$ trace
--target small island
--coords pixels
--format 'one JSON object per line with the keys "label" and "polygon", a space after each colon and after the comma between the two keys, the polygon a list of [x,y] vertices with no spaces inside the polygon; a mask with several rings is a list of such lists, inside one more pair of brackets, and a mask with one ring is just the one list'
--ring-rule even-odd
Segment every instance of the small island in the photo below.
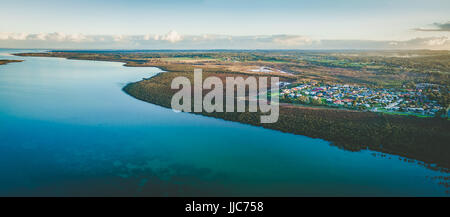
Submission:
{"label": "small island", "polygon": [[24,61],[22,60],[8,60],[0,59],[0,65],[4,65],[9,63],[22,62]]}

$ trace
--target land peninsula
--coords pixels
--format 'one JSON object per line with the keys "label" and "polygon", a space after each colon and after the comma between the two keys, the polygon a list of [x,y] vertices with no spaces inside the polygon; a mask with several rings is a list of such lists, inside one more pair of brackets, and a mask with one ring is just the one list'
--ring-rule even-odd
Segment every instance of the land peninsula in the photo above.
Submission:
{"label": "land peninsula", "polygon": [[[169,108],[173,94],[178,91],[170,88],[172,79],[178,76],[184,76],[192,81],[194,68],[203,68],[203,78],[210,76],[217,76],[225,83],[225,78],[231,76],[278,76],[287,89],[291,90],[302,85],[317,84],[321,87],[360,86],[373,89],[417,90],[423,98],[409,97],[407,106],[421,106],[430,110],[440,108],[431,116],[423,116],[407,112],[402,115],[385,112],[375,112],[364,106],[354,107],[358,101],[333,107],[325,103],[322,96],[308,96],[308,102],[289,94],[281,97],[280,115],[278,122],[271,124],[261,124],[259,119],[261,113],[240,112],[226,113],[196,113],[206,116],[258,126],[290,133],[328,140],[334,145],[347,150],[356,151],[367,149],[399,156],[399,160],[412,161],[417,160],[430,168],[448,171],[450,167],[450,123],[447,117],[449,104],[450,66],[450,51],[361,51],[347,52],[289,51],[163,51],[55,51],[44,53],[22,53],[17,56],[61,57],[71,59],[124,62],[125,66],[140,67],[158,67],[166,71],[150,78],[126,85],[123,90],[130,95],[143,101]],[[422,84],[431,88],[416,89]],[[381,92],[379,96],[385,98],[385,93]],[[305,92],[294,92],[303,96]]]}
{"label": "land peninsula", "polygon": [[0,59],[0,65],[4,65],[10,63],[19,62],[23,62],[23,60],[6,60]]}

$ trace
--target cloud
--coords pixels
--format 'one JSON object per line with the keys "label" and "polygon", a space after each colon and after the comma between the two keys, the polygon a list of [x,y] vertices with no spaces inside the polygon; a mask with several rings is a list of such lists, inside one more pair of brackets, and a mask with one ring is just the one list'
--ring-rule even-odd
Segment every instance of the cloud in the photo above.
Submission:
{"label": "cloud", "polygon": [[416,38],[404,41],[393,41],[389,42],[389,45],[394,48],[411,49],[442,49],[442,50],[446,49],[450,49],[450,40],[447,36],[443,36],[441,37],[434,37]]}
{"label": "cloud", "polygon": [[28,35],[29,34],[21,33],[0,33],[0,40],[26,40]]}
{"label": "cloud", "polygon": [[165,34],[125,35],[92,35],[56,33],[38,33],[34,34],[22,33],[0,33],[0,47],[9,48],[39,48],[50,49],[54,48],[61,49],[442,49],[450,50],[450,42],[449,38],[445,36],[439,37],[414,38],[409,40],[397,41],[349,40],[314,39],[310,37],[301,35],[258,35],[240,36],[222,35],[216,34],[182,35],[173,30]]}
{"label": "cloud", "polygon": [[55,32],[53,33],[38,33],[34,34],[22,33],[5,33],[0,32],[0,40],[11,40],[16,41],[20,40],[39,41],[69,42],[94,42],[98,41],[105,42],[109,41],[112,42],[124,42],[139,41],[144,40],[167,41],[171,43],[175,43],[182,40],[182,36],[175,31],[171,31],[166,34],[162,35],[149,35],[151,34],[141,36],[137,35],[94,35],[72,34],[67,34]]}
{"label": "cloud", "polygon": [[36,34],[18,33],[0,33],[0,40],[17,40],[21,41],[25,40],[38,41],[57,41],[61,42],[66,41],[71,41],[75,42],[80,41],[84,41],[88,39],[85,35],[79,34],[68,34],[60,33],[54,32],[56,33],[40,33]]}
{"label": "cloud", "polygon": [[178,42],[178,41],[182,40],[182,36],[177,33],[178,32],[171,30],[173,31],[171,31],[162,37],[162,40],[164,40],[168,41],[172,43]]}
{"label": "cloud", "polygon": [[148,34],[144,36],[143,37],[142,39],[146,41],[154,40],[157,41],[161,40],[162,41],[167,41],[171,43],[175,43],[180,41],[184,38],[182,36],[175,31],[173,30],[172,30],[167,33],[168,34],[162,35],[154,35]]}
{"label": "cloud", "polygon": [[308,45],[313,43],[313,40],[310,38],[305,36],[289,35],[276,35],[272,37],[272,39],[274,43],[286,46],[297,46]]}
{"label": "cloud", "polygon": [[441,46],[447,43],[448,41],[449,43],[449,39],[446,37],[439,37],[437,38],[432,38],[424,41],[423,43],[430,46]]}
{"label": "cloud", "polygon": [[173,30],[165,34],[127,35],[91,35],[75,34],[53,33],[39,33],[35,34],[17,33],[0,33],[0,46],[3,42],[8,41],[10,46],[21,44],[17,47],[24,47],[31,44],[33,48],[50,47],[67,48],[95,48],[99,47],[120,48],[184,48],[191,49],[202,48],[249,49],[266,49],[289,48],[299,48],[309,45],[316,41],[308,37],[297,35],[269,35],[247,36],[237,36],[213,34],[191,35],[182,35]]}
{"label": "cloud", "polygon": [[431,25],[435,28],[417,28],[413,30],[420,31],[450,31],[450,20],[449,22],[443,23],[434,23]]}

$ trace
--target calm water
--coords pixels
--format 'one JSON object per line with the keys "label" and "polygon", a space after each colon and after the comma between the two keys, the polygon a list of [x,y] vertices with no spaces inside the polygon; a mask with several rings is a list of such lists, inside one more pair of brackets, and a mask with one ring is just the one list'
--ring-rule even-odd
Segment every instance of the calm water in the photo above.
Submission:
{"label": "calm water", "polygon": [[137,100],[124,93],[121,89],[126,83],[140,80],[160,72],[158,68],[139,68],[123,67],[121,63],[68,60],[56,58],[11,57],[8,53],[24,51],[0,50],[0,59],[23,59],[27,61],[0,66],[0,196],[16,195],[65,196],[145,195],[159,196],[322,196],[366,195],[371,196],[447,196],[445,187],[432,177],[448,175],[430,170],[415,163],[403,162],[396,157],[386,158],[373,156],[373,151],[349,152],[331,146],[327,141],[289,134],[231,122],[184,113],[175,113],[171,110]]}

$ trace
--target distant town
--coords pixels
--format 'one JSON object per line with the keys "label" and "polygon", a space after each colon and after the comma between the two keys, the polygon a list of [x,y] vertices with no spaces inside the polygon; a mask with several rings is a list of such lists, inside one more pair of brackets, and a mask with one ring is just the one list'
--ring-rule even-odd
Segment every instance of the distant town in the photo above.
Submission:
{"label": "distant town", "polygon": [[416,84],[415,88],[386,88],[372,89],[367,87],[354,85],[340,84],[329,85],[316,82],[312,82],[301,84],[292,84],[288,82],[280,82],[281,91],[280,94],[280,99],[282,102],[306,104],[319,105],[323,105],[333,107],[340,107],[358,110],[366,110],[374,112],[384,112],[404,114],[409,114],[427,116],[434,116],[440,111],[445,112],[445,108],[440,105],[437,100],[430,99],[429,95],[440,90],[440,86],[435,84],[425,83]]}

